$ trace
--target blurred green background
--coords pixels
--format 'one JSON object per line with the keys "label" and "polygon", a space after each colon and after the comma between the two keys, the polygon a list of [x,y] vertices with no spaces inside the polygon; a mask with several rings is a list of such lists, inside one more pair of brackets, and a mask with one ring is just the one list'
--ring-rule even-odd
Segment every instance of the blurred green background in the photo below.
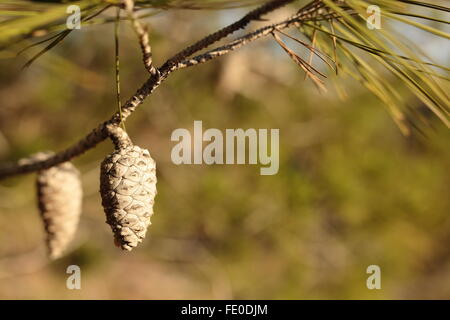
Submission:
{"label": "blurred green background", "polygon": [[[204,299],[311,299],[450,298],[450,202],[449,198],[450,164],[449,131],[436,120],[433,127],[409,137],[402,136],[382,104],[357,83],[340,77],[348,91],[339,94],[333,90],[332,79],[326,81],[330,92],[321,94],[271,40],[265,40],[207,64],[175,73],[128,119],[127,129],[135,143],[150,150],[158,168],[158,194],[151,226],[145,242],[132,252],[122,252],[114,246],[110,229],[106,223],[99,195],[99,163],[113,148],[108,141],[74,161],[82,173],[84,192],[83,214],[77,236],[67,256],[54,262],[48,261],[45,254],[43,229],[37,209],[33,174],[0,181],[0,299],[48,299]],[[115,111],[114,54],[113,24],[108,24],[74,32],[60,45],[39,59],[27,70],[19,72],[27,57],[0,60],[0,161],[11,161],[41,150],[61,150],[77,140]],[[276,176],[259,176],[259,165],[174,165],[170,159],[172,131],[178,128],[192,129],[194,120],[203,120],[203,128],[280,128],[280,170]],[[158,65],[170,55],[242,12],[231,10],[226,15],[216,12],[172,11],[151,18],[153,51]],[[139,47],[129,24],[121,24],[121,57],[122,97],[128,99],[147,77],[141,62]],[[80,265],[82,273],[82,290],[66,290],[66,267],[71,264]],[[368,290],[366,268],[373,264],[381,266],[382,290]],[[418,103],[408,96],[404,96],[407,103]]]}

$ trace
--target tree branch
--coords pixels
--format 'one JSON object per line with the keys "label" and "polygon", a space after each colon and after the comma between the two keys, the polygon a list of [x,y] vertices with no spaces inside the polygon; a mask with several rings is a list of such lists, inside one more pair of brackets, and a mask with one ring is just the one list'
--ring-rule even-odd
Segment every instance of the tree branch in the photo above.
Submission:
{"label": "tree branch", "polygon": [[145,27],[144,28],[136,17],[134,11],[134,0],[124,0],[125,8],[130,19],[132,23],[133,28],[138,36],[140,46],[142,52],[144,65],[147,70],[152,76],[156,76],[159,71],[153,66],[152,57],[152,52],[151,47],[149,43],[149,38],[148,33]]}
{"label": "tree branch", "polygon": [[265,36],[269,35],[277,29],[283,29],[299,23],[303,20],[308,20],[312,13],[323,10],[323,3],[319,0],[312,1],[301,9],[295,15],[284,21],[264,27],[237,39],[227,45],[219,47],[206,53],[187,60],[185,59],[237,30],[245,27],[253,20],[259,20],[261,16],[281,7],[295,0],[273,0],[250,12],[241,19],[234,23],[206,37],[169,58],[156,72],[152,73],[150,77],[122,107],[122,115],[118,111],[108,120],[102,123],[86,136],[70,147],[44,160],[37,160],[24,164],[16,164],[0,167],[0,179],[19,174],[23,174],[49,168],[63,162],[68,161],[84,153],[109,137],[117,143],[117,132],[115,128],[119,126],[121,118],[124,122],[142,102],[173,72],[180,69],[208,61],[237,49],[248,43]]}
{"label": "tree branch", "polygon": [[[178,63],[172,67],[175,70],[182,69],[206,62],[213,59],[229,53],[247,44],[267,35],[271,34],[275,31],[285,29],[295,25],[299,25],[300,23],[309,21],[308,16],[303,11],[296,14],[284,21],[263,27],[251,33],[245,35],[225,45],[219,47]],[[331,17],[336,18],[333,14],[329,15],[327,14],[320,18],[314,18],[316,21],[320,19],[327,20]]]}
{"label": "tree branch", "polygon": [[[216,42],[224,38],[238,30],[246,27],[251,21],[260,20],[262,16],[279,8],[284,6],[289,3],[296,0],[273,0],[251,11],[239,20],[228,26],[216,32],[211,34],[176,54],[171,58],[162,66],[160,71],[165,72],[171,69],[175,65],[197,52],[206,48]],[[312,1],[317,2],[318,0]]]}

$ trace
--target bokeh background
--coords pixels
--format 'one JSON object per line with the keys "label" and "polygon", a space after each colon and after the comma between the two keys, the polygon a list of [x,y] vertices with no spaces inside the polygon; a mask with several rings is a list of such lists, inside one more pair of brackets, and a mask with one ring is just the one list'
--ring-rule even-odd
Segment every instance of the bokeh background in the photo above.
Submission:
{"label": "bokeh background", "polygon": [[[46,259],[43,228],[37,209],[33,174],[0,181],[0,298],[5,299],[229,299],[313,299],[450,298],[450,202],[449,198],[450,164],[449,131],[437,120],[430,118],[431,126],[406,137],[402,135],[381,103],[357,83],[347,78],[327,79],[328,94],[320,94],[274,42],[268,38],[208,64],[174,73],[128,120],[127,129],[135,143],[150,150],[158,167],[158,194],[151,226],[145,242],[132,252],[122,252],[114,246],[110,229],[106,223],[99,195],[99,163],[113,148],[108,141],[73,161],[81,171],[84,190],[83,213],[76,239],[66,256],[53,262]],[[20,69],[37,47],[16,58],[8,58],[10,53],[3,52],[0,62],[0,161],[12,161],[41,150],[61,150],[77,140],[115,111],[114,52],[113,23],[75,31],[66,40],[21,73]],[[259,176],[259,165],[174,165],[170,160],[172,131],[178,128],[192,129],[194,120],[202,120],[204,128],[280,128],[280,170],[276,176]],[[242,9],[224,12],[175,10],[157,15],[146,21],[152,24],[151,37],[157,64],[189,43],[242,14]],[[129,98],[146,78],[137,41],[128,23],[121,24],[121,70],[123,99]],[[82,273],[82,290],[66,290],[66,267],[72,264],[80,265]],[[437,44],[429,37],[421,37],[421,44],[448,65],[448,42]],[[374,264],[381,267],[382,290],[368,290],[366,268]],[[346,92],[333,90],[333,80],[345,85]],[[405,95],[405,103],[418,104],[412,97]]]}

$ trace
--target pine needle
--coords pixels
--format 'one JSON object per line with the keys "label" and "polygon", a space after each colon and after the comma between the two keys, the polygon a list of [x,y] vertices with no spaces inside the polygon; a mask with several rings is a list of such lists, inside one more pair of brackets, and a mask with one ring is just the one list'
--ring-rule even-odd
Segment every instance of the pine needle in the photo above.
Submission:
{"label": "pine needle", "polygon": [[119,47],[120,43],[119,42],[119,36],[120,14],[120,8],[116,7],[116,21],[114,27],[115,50],[115,68],[116,90],[117,106],[120,119],[120,124],[125,131],[126,131],[125,123],[124,123],[123,119],[121,99],[120,82],[120,68]]}
{"label": "pine needle", "polygon": [[317,78],[316,73],[326,78],[326,76],[317,70],[294,52],[286,46],[279,36],[274,32],[272,34],[276,41],[280,46],[296,64],[300,66],[317,87],[318,87],[319,91],[321,90],[325,92],[327,91],[323,81],[318,77]]}

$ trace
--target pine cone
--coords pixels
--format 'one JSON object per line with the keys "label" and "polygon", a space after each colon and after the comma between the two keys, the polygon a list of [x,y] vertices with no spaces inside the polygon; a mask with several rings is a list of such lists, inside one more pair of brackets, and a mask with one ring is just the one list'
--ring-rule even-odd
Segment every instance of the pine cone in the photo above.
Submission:
{"label": "pine cone", "polygon": [[100,190],[103,205],[107,218],[107,222],[111,227],[115,237],[115,243],[123,249],[130,251],[140,243],[144,239],[148,227],[151,223],[150,220],[153,210],[154,198],[156,194],[156,167],[155,162],[151,157],[149,151],[130,144],[120,146],[111,154],[105,158],[101,165]]}
{"label": "pine cone", "polygon": [[64,251],[75,235],[81,213],[82,193],[82,189],[78,171],[69,161],[45,170],[39,171],[37,179],[38,203],[41,215],[47,235],[46,240],[50,258],[55,259],[61,257]]}

